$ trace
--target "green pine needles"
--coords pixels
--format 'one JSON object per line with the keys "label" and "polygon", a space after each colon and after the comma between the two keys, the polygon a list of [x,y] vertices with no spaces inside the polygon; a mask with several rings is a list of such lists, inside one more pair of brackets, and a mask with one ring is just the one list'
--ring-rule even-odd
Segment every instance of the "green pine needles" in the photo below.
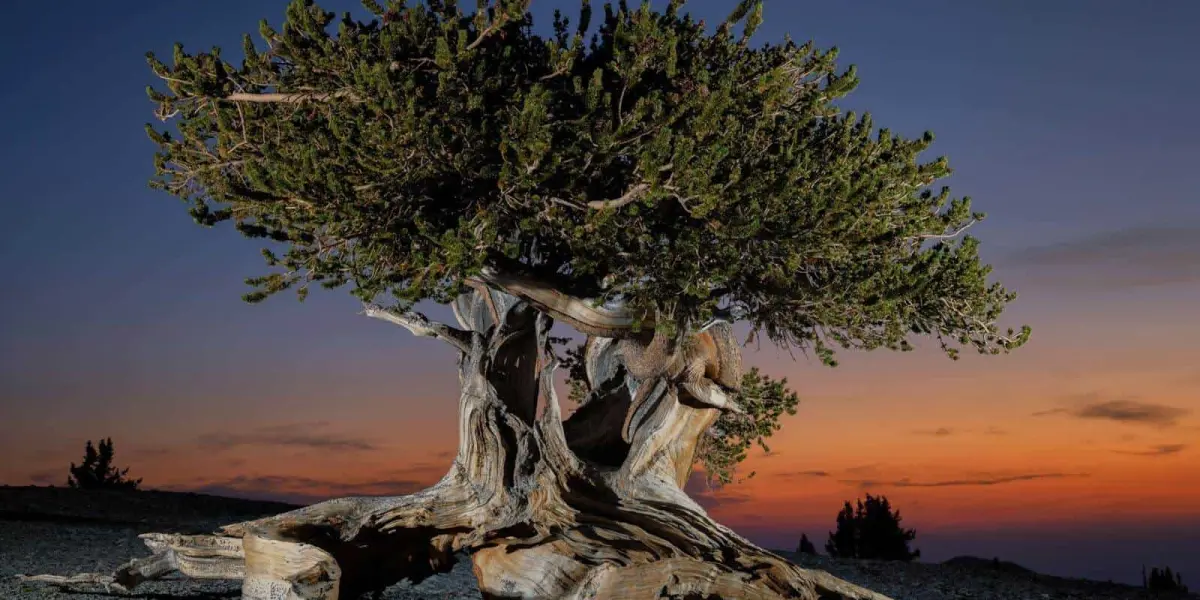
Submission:
{"label": "green pine needles", "polygon": [[664,11],[607,4],[591,37],[592,7],[584,0],[574,24],[556,13],[551,37],[534,35],[528,0],[480,0],[470,9],[453,0],[363,2],[376,17],[368,23],[326,12],[310,0],[294,0],[279,31],[263,23],[259,46],[247,36],[241,65],[226,62],[218,49],[191,54],[177,46],[172,66],[148,56],[166,90],[149,90],[161,119],[174,119],[175,132],[147,127],[158,147],[154,184],[187,201],[196,221],[207,226],[229,221],[245,235],[272,241],[264,254],[271,273],[251,280],[250,302],[289,289],[304,295],[311,284],[350,288],[359,298],[407,306],[421,300],[448,302],[484,267],[537,277],[574,296],[613,299],[667,327],[696,327],[717,314],[734,314],[781,345],[810,348],[832,365],[834,347],[907,349],[909,334],[934,335],[952,357],[965,347],[996,355],[1027,341],[1030,329],[1000,331],[995,322],[1015,295],[989,282],[974,239],[958,234],[984,215],[972,212],[969,201],[929,187],[950,173],[946,159],[918,160],[933,136],[910,140],[875,127],[870,117],[839,113],[833,103],[857,85],[854,69],[838,71],[835,53],[791,42],[751,45],[748,40],[762,19],[762,2],[743,0],[714,33],[679,10],[683,0],[672,0]]}

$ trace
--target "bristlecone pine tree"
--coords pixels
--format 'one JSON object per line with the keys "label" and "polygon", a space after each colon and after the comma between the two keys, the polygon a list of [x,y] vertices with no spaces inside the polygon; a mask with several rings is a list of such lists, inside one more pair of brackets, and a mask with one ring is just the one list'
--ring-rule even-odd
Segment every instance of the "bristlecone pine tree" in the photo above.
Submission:
{"label": "bristlecone pine tree", "polygon": [[136,490],[142,480],[127,478],[128,468],[122,470],[113,466],[114,452],[112,438],[100,439],[98,452],[90,440],[86,441],[84,458],[81,464],[77,466],[71,462],[67,483],[69,487],[83,489],[117,489]]}
{"label": "bristlecone pine tree", "polygon": [[[739,321],[783,347],[797,346],[834,365],[834,348],[908,350],[910,335],[932,335],[952,358],[963,348],[996,355],[1024,344],[1029,329],[1000,331],[996,320],[1014,295],[988,279],[974,240],[960,234],[983,215],[931,184],[950,173],[945,159],[917,160],[933,138],[906,139],[833,105],[856,86],[855,72],[835,67],[835,52],[793,43],[749,44],[762,18],[762,2],[742,0],[713,32],[680,11],[683,0],[670,0],[664,10],[606,5],[595,26],[586,0],[573,24],[558,14],[547,37],[534,33],[528,0],[451,1],[364,3],[374,19],[339,18],[309,1],[295,0],[281,29],[260,25],[262,44],[246,38],[240,65],[215,50],[191,54],[177,47],[172,66],[149,56],[162,86],[149,90],[159,117],[175,129],[147,128],[159,147],[154,185],[186,200],[196,221],[206,226],[228,223],[263,243],[270,274],[250,280],[249,302],[289,289],[304,297],[312,284],[348,289],[365,303],[365,314],[449,344],[460,353],[459,448],[452,468],[433,488],[402,498],[341,498],[199,536],[143,535],[155,554],[111,574],[39,579],[61,583],[93,581],[126,588],[176,570],[192,577],[242,577],[244,598],[344,599],[448,569],[457,552],[470,553],[484,598],[883,598],[821,572],[800,569],[717,524],[681,490],[698,460],[723,480],[751,444],[764,441],[797,401],[779,382],[743,368],[731,324]],[[555,367],[567,361],[581,406],[564,421],[553,386]],[[556,319],[587,337],[560,359],[548,332]],[[435,323],[412,309],[420,301],[449,304],[458,324]]]}
{"label": "bristlecone pine tree", "polygon": [[836,530],[830,533],[825,547],[830,556],[848,558],[910,561],[920,556],[920,550],[910,550],[909,545],[916,537],[915,529],[903,529],[899,510],[893,510],[887,497],[867,494],[865,500],[858,500],[855,507],[848,501],[836,517]]}

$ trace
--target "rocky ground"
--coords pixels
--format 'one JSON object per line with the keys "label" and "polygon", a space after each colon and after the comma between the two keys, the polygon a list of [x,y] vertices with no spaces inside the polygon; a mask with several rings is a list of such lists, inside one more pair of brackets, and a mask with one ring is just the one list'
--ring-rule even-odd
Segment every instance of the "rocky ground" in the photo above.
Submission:
{"label": "rocky ground", "polygon": [[[293,508],[288,505],[168,492],[84,493],[69,489],[0,487],[0,599],[110,600],[125,595],[100,589],[90,592],[64,591],[48,586],[18,582],[14,575],[38,573],[67,574],[90,571],[106,572],[135,557],[148,554],[136,535],[148,531],[181,532],[209,531],[219,525],[281,512]],[[939,564],[856,561],[779,552],[802,566],[827,570],[834,575],[901,600],[1131,600],[1185,596],[1157,596],[1135,587],[1038,575],[1010,564],[993,565],[992,561],[965,559]],[[451,572],[428,579],[415,587],[404,582],[388,589],[383,597],[389,600],[441,599],[479,599],[469,562],[463,559]],[[239,582],[201,581],[172,578],[139,586],[131,597],[161,600],[238,598]]]}

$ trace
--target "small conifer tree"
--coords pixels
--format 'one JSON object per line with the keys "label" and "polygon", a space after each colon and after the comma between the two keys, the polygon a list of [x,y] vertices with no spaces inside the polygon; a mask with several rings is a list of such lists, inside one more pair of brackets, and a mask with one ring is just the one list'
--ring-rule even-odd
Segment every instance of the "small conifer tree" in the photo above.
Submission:
{"label": "small conifer tree", "polygon": [[797,550],[798,554],[803,554],[816,555],[817,553],[816,548],[805,534],[802,534]]}
{"label": "small conifer tree", "polygon": [[1143,574],[1144,586],[1151,591],[1168,592],[1175,592],[1188,593],[1188,587],[1184,585],[1180,573],[1173,571],[1169,566],[1162,569],[1156,567],[1152,569],[1147,580],[1143,568]]}
{"label": "small conifer tree", "polygon": [[143,480],[127,478],[129,468],[119,469],[113,466],[114,448],[112,438],[100,439],[98,451],[89,439],[85,447],[85,455],[82,463],[78,466],[71,464],[67,483],[69,487],[83,489],[117,489],[136,490]]}
{"label": "small conifer tree", "polygon": [[858,500],[856,507],[847,502],[837,516],[836,530],[830,533],[825,549],[831,556],[848,558],[910,561],[919,557],[920,550],[909,550],[909,543],[915,539],[916,530],[902,528],[899,510],[893,510],[886,496],[874,496],[867,494],[865,500]]}

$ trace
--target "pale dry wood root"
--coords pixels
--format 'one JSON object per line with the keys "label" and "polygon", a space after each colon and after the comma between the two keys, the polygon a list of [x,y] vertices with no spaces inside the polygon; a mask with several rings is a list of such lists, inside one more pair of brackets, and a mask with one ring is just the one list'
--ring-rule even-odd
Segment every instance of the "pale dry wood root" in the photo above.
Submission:
{"label": "pale dry wood root", "polygon": [[130,591],[139,584],[178,571],[190,577],[204,579],[242,579],[244,575],[243,550],[243,540],[224,536],[147,533],[139,536],[152,552],[150,556],[132,560],[111,573],[86,573],[69,576],[41,575],[32,576],[18,575],[22,581],[47,583],[66,587],[77,586],[98,586],[107,590]]}
{"label": "pale dry wood root", "polygon": [[[153,554],[105,575],[35,576],[26,580],[64,586],[97,585],[123,590],[175,571],[194,578],[242,579],[243,597],[252,600],[331,600],[356,598],[404,579],[416,581],[451,568],[456,552],[469,553],[484,598],[602,599],[606,598],[887,600],[879,595],[820,572],[801,569],[753,544],[712,520],[681,490],[691,471],[698,441],[718,416],[725,393],[711,381],[678,381],[672,373],[634,378],[624,362],[628,341],[593,340],[585,358],[591,393],[587,402],[564,422],[554,390],[555,360],[549,346],[550,310],[529,301],[529,286],[518,296],[481,286],[452,305],[461,329],[432,323],[417,314],[391,315],[369,306],[367,314],[443,340],[461,351],[459,369],[461,386],[458,453],[448,473],[435,485],[409,497],[334,499],[272,517],[227,526],[211,535],[142,535]],[[728,326],[712,328],[727,350]],[[732,361],[724,379],[736,377],[741,367]],[[605,315],[604,327],[619,323],[620,315]],[[572,317],[591,318],[576,306]]]}

